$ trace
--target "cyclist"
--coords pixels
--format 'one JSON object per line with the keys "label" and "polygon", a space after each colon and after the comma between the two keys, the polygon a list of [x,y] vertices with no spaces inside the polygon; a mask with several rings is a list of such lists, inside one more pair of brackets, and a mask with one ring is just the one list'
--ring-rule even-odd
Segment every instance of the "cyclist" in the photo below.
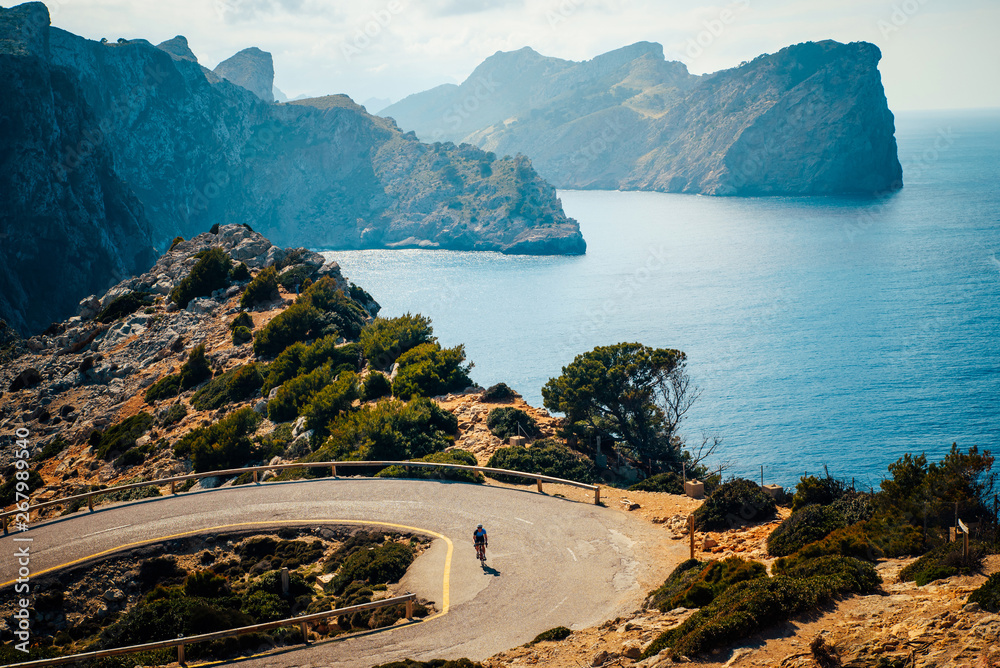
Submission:
{"label": "cyclist", "polygon": [[488,538],[487,533],[482,524],[478,524],[477,529],[473,532],[474,544],[478,558],[485,559],[485,548],[488,547]]}

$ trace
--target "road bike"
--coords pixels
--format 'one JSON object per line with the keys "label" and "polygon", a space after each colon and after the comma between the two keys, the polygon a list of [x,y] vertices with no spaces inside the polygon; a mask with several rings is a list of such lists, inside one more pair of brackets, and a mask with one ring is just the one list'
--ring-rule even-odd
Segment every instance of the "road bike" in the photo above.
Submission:
{"label": "road bike", "polygon": [[486,558],[485,550],[487,546],[483,543],[476,543],[475,545],[477,556],[480,560],[482,565],[485,566]]}

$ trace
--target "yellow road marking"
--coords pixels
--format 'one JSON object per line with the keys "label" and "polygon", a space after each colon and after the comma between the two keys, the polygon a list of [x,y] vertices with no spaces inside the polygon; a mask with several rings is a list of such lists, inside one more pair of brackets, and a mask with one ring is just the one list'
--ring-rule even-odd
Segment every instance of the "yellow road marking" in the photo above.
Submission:
{"label": "yellow road marking", "polygon": [[[447,614],[450,608],[450,572],[453,550],[453,542],[442,534],[425,529],[406,525],[375,521],[332,519],[318,519],[305,520],[283,520],[235,523],[193,530],[156,538],[148,539],[126,544],[32,573],[32,577],[58,570],[112,553],[147,544],[161,542],[197,534],[247,526],[270,526],[286,524],[308,524],[323,523],[357,525],[373,525],[406,530],[428,535],[444,540],[447,546],[443,576],[443,589],[441,611],[426,620],[434,619]],[[17,583],[16,579],[0,584],[0,588]]]}

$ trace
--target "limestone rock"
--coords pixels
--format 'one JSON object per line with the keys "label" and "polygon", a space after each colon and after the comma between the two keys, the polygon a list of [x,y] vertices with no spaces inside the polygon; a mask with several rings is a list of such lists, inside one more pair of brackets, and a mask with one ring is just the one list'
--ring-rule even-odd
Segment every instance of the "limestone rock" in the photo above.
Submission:
{"label": "limestone rock", "polygon": [[250,47],[239,52],[228,59],[218,64],[214,70],[216,74],[252,92],[265,102],[273,102],[273,84],[274,74],[273,63],[271,54],[256,47]]}
{"label": "limestone rock", "polygon": [[176,59],[197,63],[197,58],[191,50],[185,37],[178,35],[171,39],[160,43],[155,46],[160,49],[168,53]]}

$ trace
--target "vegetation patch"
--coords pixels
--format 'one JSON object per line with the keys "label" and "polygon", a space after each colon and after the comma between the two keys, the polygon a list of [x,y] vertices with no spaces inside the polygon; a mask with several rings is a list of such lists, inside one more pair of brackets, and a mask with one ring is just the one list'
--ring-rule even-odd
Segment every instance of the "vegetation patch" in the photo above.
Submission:
{"label": "vegetation patch", "polygon": [[274,357],[294,343],[309,339],[321,317],[322,313],[310,304],[299,302],[289,307],[277,315],[260,330],[255,337],[254,344],[254,353],[261,357]]}
{"label": "vegetation patch", "polygon": [[175,397],[182,391],[193,388],[211,377],[212,372],[207,360],[205,344],[201,344],[192,349],[188,359],[182,367],[179,373],[166,376],[149,387],[144,394],[144,400],[148,403],[167,398]]}
{"label": "vegetation patch", "polygon": [[747,523],[768,521],[776,517],[776,506],[774,500],[757,484],[749,480],[736,478],[720,485],[694,513],[696,527],[700,530],[723,530]]}
{"label": "vegetation patch", "polygon": [[27,480],[19,481],[12,472],[0,486],[0,507],[5,507],[15,502],[18,482],[22,482],[27,484],[27,491],[22,491],[22,494],[29,494],[39,488],[44,487],[45,483],[43,478],[36,470],[32,469],[27,473]]}
{"label": "vegetation patch", "polygon": [[492,434],[503,441],[508,441],[511,436],[524,436],[530,440],[541,434],[536,422],[530,415],[519,409],[511,407],[493,408],[487,416],[487,426]]}
{"label": "vegetation patch", "polygon": [[360,340],[365,356],[375,369],[388,370],[400,356],[419,345],[436,342],[431,324],[430,319],[419,314],[413,315],[408,313],[400,317],[387,319],[377,318],[361,331]]}
{"label": "vegetation patch", "polygon": [[780,557],[792,554],[810,543],[824,538],[835,530],[846,527],[844,516],[832,506],[807,505],[784,520],[770,535],[767,540],[767,547],[769,555]]}
{"label": "vegetation patch", "polygon": [[142,292],[132,291],[117,297],[112,301],[94,318],[101,323],[109,323],[132,314],[141,309],[151,306],[154,302],[154,296],[147,292]]}
{"label": "vegetation patch", "polygon": [[191,406],[200,411],[214,410],[229,404],[246,400],[258,395],[263,384],[266,367],[252,362],[231,370],[213,379],[197,391],[191,399]]}
{"label": "vegetation patch", "polygon": [[767,576],[765,567],[758,562],[748,561],[734,556],[721,561],[713,561],[703,564],[693,560],[689,560],[678,566],[665,583],[650,596],[650,604],[664,612],[678,608],[700,608],[708,605],[731,586],[739,582]]}
{"label": "vegetation patch", "polygon": [[362,401],[376,401],[383,398],[391,396],[392,391],[390,382],[386,376],[380,372],[374,371],[367,376],[362,386],[361,397]]}
{"label": "vegetation patch", "polygon": [[268,402],[268,418],[274,422],[283,422],[295,419],[299,415],[300,411],[308,405],[318,393],[335,379],[335,374],[331,364],[328,363],[310,372],[296,377],[282,384],[274,398]]}
{"label": "vegetation patch", "polygon": [[339,595],[344,592],[350,584],[360,581],[369,585],[396,583],[402,577],[413,560],[415,553],[413,547],[406,543],[387,540],[382,544],[371,549],[356,551],[343,562],[328,588]]}
{"label": "vegetation patch", "polygon": [[555,642],[563,640],[570,636],[572,632],[570,629],[564,626],[559,626],[540,633],[531,641],[527,645],[533,645],[542,642]]}
{"label": "vegetation patch", "polygon": [[157,423],[162,427],[167,428],[181,421],[188,413],[187,406],[183,403],[176,403],[158,412],[157,417]]}
{"label": "vegetation patch", "polygon": [[654,475],[631,486],[629,490],[657,492],[667,493],[680,495],[684,493],[682,476],[672,472],[668,472]]}
{"label": "vegetation patch", "polygon": [[175,454],[180,457],[190,456],[194,472],[201,472],[246,466],[255,454],[255,448],[249,437],[256,429],[262,418],[252,408],[244,408],[211,425],[193,430],[180,439],[174,447]]}
{"label": "vegetation patch", "polygon": [[309,346],[300,342],[287,347],[268,367],[268,374],[262,390],[266,394],[272,389],[328,363],[335,369],[346,367],[354,371],[360,371],[361,347],[357,344],[338,345],[336,336],[328,336],[317,340]]}
{"label": "vegetation patch", "polygon": [[935,580],[951,577],[957,575],[967,575],[979,569],[987,552],[986,546],[978,541],[970,541],[969,554],[967,559],[964,554],[964,546],[962,542],[947,543],[935,548],[901,570],[899,576],[901,582],[913,581],[919,586],[923,586]]}
{"label": "vegetation patch", "polygon": [[803,476],[797,486],[792,502],[792,508],[793,512],[797,511],[814,504],[823,505],[830,505],[843,496],[846,490],[844,484],[829,476],[822,477],[812,476]]}
{"label": "vegetation patch", "polygon": [[402,354],[398,359],[399,366],[396,377],[392,383],[393,395],[402,399],[437,396],[460,391],[472,385],[468,372],[472,369],[472,364],[464,365],[465,353],[464,346],[460,345],[447,349],[442,348],[437,342],[421,344]]}
{"label": "vegetation patch", "polygon": [[519,395],[504,383],[502,382],[489,387],[481,396],[480,401],[485,403],[504,402],[513,400]]}
{"label": "vegetation patch", "polygon": [[89,439],[89,443],[97,457],[107,460],[113,455],[120,455],[134,447],[138,438],[144,435],[149,429],[153,422],[153,417],[148,413],[142,412],[137,415],[127,418],[104,432],[96,431],[92,433]]}
{"label": "vegetation patch", "polygon": [[[481,473],[467,470],[430,467],[412,467],[408,470],[403,466],[391,466],[380,471],[375,477],[388,478],[435,479],[474,483],[482,483],[486,480]],[[445,452],[433,453],[412,461],[474,466],[478,464],[476,458],[472,453],[462,450],[452,450]]]}
{"label": "vegetation patch", "polygon": [[252,279],[241,296],[240,303],[241,308],[248,309],[262,303],[271,302],[279,298],[278,281],[277,271],[272,266],[264,269]]}
{"label": "vegetation patch", "polygon": [[[533,473],[591,484],[595,478],[593,461],[571,450],[556,439],[542,439],[534,443],[531,447],[514,446],[498,448],[487,463],[488,467]],[[524,484],[526,479],[502,474],[487,474],[498,481],[513,484]]]}
{"label": "vegetation patch", "polygon": [[874,543],[870,537],[867,523],[860,523],[852,526],[835,530],[823,539],[810,543],[797,551],[790,556],[779,558],[772,567],[772,572],[779,573],[788,572],[802,564],[816,559],[820,557],[835,556],[852,557],[860,560],[873,561],[883,556],[882,550]]}
{"label": "vegetation patch", "polygon": [[199,259],[186,277],[174,287],[170,294],[170,299],[181,308],[186,308],[189,302],[195,298],[206,297],[216,290],[228,286],[232,262],[229,256],[220,248],[211,248],[200,252],[194,256]]}
{"label": "vegetation patch", "polygon": [[983,609],[993,613],[1000,613],[1000,572],[990,576],[986,582],[970,594],[966,603],[977,603]]}

